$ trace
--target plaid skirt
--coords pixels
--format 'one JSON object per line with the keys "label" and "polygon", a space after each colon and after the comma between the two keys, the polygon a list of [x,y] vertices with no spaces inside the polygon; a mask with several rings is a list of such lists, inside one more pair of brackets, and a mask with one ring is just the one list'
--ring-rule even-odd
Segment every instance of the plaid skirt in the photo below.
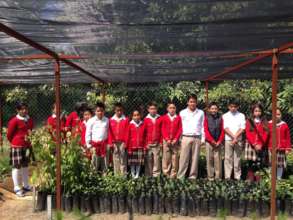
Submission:
{"label": "plaid skirt", "polygon": [[136,166],[140,165],[143,165],[144,163],[144,153],[143,149],[135,149],[137,150],[133,150],[131,154],[128,154],[128,165],[138,165]]}
{"label": "plaid skirt", "polygon": [[[282,168],[286,168],[286,156],[285,151],[281,151],[277,150],[276,159],[277,167]],[[270,153],[270,165],[271,163],[271,158],[272,156],[270,151]]]}
{"label": "plaid skirt", "polygon": [[10,153],[10,164],[13,168],[17,168],[26,167],[29,165],[30,159],[30,155],[31,153],[30,148],[24,147],[20,147],[22,148],[11,148]]}
{"label": "plaid skirt", "polygon": [[244,156],[245,160],[253,161],[256,162],[254,161],[259,161],[261,158],[260,159],[256,151],[253,147],[252,145],[247,142],[245,144]]}

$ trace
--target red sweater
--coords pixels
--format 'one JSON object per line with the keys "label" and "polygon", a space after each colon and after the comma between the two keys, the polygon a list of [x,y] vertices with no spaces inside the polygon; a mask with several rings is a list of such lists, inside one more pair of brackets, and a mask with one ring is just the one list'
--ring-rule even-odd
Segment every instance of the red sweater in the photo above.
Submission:
{"label": "red sweater", "polygon": [[71,131],[75,132],[75,129],[73,128],[77,128],[79,124],[79,122],[80,120],[78,115],[77,112],[73,111],[75,112],[71,112],[68,116],[66,120],[65,126],[67,131]]}
{"label": "red sweater", "polygon": [[251,124],[249,120],[247,120],[246,125],[246,138],[249,144],[253,145],[251,146],[260,145],[263,149],[267,143],[268,137],[268,133],[264,128],[264,126],[262,122],[254,123],[255,124],[255,128],[251,129]]}
{"label": "red sweater", "polygon": [[[287,150],[291,150],[291,146],[290,131],[288,125],[283,121],[281,121],[281,122],[277,124],[276,135],[277,133],[277,150],[283,150],[283,151]],[[269,148],[272,149],[272,121],[270,121],[269,124],[270,135],[269,142]]]}
{"label": "red sweater", "polygon": [[[57,123],[56,116],[50,115],[52,116],[48,117],[47,122],[47,126],[50,133],[53,134],[56,130],[56,125]],[[61,119],[61,131],[64,131],[65,127],[65,121]]]}
{"label": "red sweater", "polygon": [[132,150],[141,149],[145,149],[145,142],[146,132],[145,125],[142,121],[139,126],[136,125],[134,121],[131,121],[128,127],[127,141],[127,145],[126,143],[128,153],[130,154],[134,151]]}
{"label": "red sweater", "polygon": [[84,121],[80,121],[79,124],[79,129],[80,139],[80,143],[82,146],[86,146],[85,136],[86,134],[86,122]]}
{"label": "red sweater", "polygon": [[161,136],[161,127],[162,117],[158,116],[155,121],[154,123],[148,114],[148,116],[144,119],[144,123],[146,128],[146,145],[150,144],[161,143],[162,141]]}
{"label": "red sweater", "polygon": [[129,126],[129,122],[128,118],[124,117],[123,119],[119,120],[116,119],[114,115],[109,121],[109,135],[108,140],[110,145],[111,145],[116,142],[121,142],[126,143],[128,127]]}
{"label": "red sweater", "polygon": [[163,116],[162,115],[161,123],[162,123],[161,127],[162,131],[162,138],[167,141],[170,140],[174,140],[178,141],[182,133],[182,124],[181,117],[178,115],[177,114],[173,120],[172,121],[168,114],[167,114]]}
{"label": "red sweater", "polygon": [[30,147],[31,145],[29,141],[28,142],[27,137],[29,134],[29,130],[30,132],[33,128],[33,120],[30,118],[26,121],[21,118],[21,117],[17,115],[10,120],[8,124],[7,137],[10,143],[12,148]]}
{"label": "red sweater", "polygon": [[210,143],[217,142],[222,143],[224,140],[225,136],[225,132],[224,127],[223,120],[221,117],[219,125],[221,130],[220,135],[218,139],[219,140],[215,140],[211,133],[210,134],[208,123],[208,117],[205,117],[204,120],[204,126],[205,140]]}

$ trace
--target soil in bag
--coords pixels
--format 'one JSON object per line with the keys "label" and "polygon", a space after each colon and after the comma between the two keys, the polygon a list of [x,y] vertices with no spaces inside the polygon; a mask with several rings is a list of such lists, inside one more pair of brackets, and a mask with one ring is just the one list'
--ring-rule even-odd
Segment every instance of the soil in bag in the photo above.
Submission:
{"label": "soil in bag", "polygon": [[181,192],[180,197],[180,215],[185,216],[187,216],[188,212],[187,214],[187,199],[186,194],[183,190],[183,192]]}

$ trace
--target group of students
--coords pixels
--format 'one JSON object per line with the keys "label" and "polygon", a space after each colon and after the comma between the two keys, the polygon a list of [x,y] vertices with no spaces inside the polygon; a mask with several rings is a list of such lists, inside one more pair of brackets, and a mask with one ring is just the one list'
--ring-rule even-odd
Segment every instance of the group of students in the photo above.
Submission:
{"label": "group of students", "polygon": [[[61,129],[64,134],[70,132],[73,137],[80,136],[80,144],[85,154],[89,159],[96,170],[103,173],[107,170],[112,157],[115,174],[127,175],[128,167],[133,178],[138,178],[144,170],[144,175],[156,177],[162,173],[171,178],[183,178],[196,179],[198,175],[198,168],[201,145],[205,143],[206,148],[207,168],[208,179],[213,180],[222,178],[222,152],[224,152],[224,179],[229,179],[233,177],[238,181],[241,177],[241,171],[240,160],[244,149],[244,158],[250,163],[247,178],[252,181],[257,180],[256,172],[264,162],[265,155],[270,154],[272,146],[272,122],[266,120],[263,108],[260,104],[256,104],[251,107],[251,114],[247,117],[238,111],[239,105],[235,100],[230,101],[228,105],[229,111],[221,116],[219,112],[219,107],[217,103],[213,102],[208,105],[206,112],[197,108],[197,95],[189,95],[187,102],[187,107],[177,115],[176,106],[173,102],[168,102],[166,115],[161,116],[157,113],[158,109],[156,102],[150,102],[147,107],[148,114],[144,119],[140,110],[133,110],[130,119],[124,113],[124,108],[119,102],[114,105],[114,115],[110,118],[105,117],[105,106],[102,102],[96,104],[94,112],[86,105],[79,105],[66,119],[61,121]],[[22,103],[17,106],[17,115],[9,121],[7,137],[11,144],[11,153],[12,175],[16,194],[23,195],[23,191],[29,191],[28,178],[28,153],[31,146],[27,138],[33,127],[32,119],[28,115],[27,105]],[[290,133],[288,126],[281,118],[281,110],[277,109],[277,176],[281,179],[286,163],[286,155],[291,149]],[[52,115],[48,118],[47,123],[48,130],[53,136],[56,131],[56,108],[54,107]],[[23,185],[19,183],[18,176],[21,172]]]}

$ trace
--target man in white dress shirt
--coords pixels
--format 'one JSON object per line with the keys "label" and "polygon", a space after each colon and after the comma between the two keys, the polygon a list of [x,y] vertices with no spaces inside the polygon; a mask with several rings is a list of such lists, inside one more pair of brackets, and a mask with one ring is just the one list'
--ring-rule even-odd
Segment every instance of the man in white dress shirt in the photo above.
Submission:
{"label": "man in white dress shirt", "polygon": [[[198,174],[198,162],[200,154],[200,149],[201,143],[203,143],[205,138],[204,135],[204,112],[197,108],[197,95],[191,95],[188,97],[187,108],[181,111],[180,114],[182,121],[182,128],[183,130],[182,135],[180,155],[179,164],[179,168],[177,178],[183,178],[187,176],[190,179],[196,179]],[[186,174],[188,168],[190,164],[190,170],[188,174]],[[188,163],[191,161],[191,164]]]}
{"label": "man in white dress shirt", "polygon": [[109,122],[108,118],[104,116],[105,111],[105,107],[103,103],[97,103],[96,107],[95,116],[88,120],[88,121],[86,125],[86,136],[85,134],[86,145],[91,151],[93,156],[92,163],[96,170],[98,170],[104,172],[107,167],[106,166],[106,151],[108,135]]}
{"label": "man in white dress shirt", "polygon": [[225,179],[230,179],[234,168],[234,179],[240,180],[241,176],[241,169],[240,160],[243,149],[244,144],[242,139],[243,139],[242,135],[245,130],[245,123],[246,123],[244,114],[238,112],[239,105],[237,101],[233,100],[229,102],[228,107],[229,111],[223,115],[223,119],[225,132],[225,157],[224,161]]}

